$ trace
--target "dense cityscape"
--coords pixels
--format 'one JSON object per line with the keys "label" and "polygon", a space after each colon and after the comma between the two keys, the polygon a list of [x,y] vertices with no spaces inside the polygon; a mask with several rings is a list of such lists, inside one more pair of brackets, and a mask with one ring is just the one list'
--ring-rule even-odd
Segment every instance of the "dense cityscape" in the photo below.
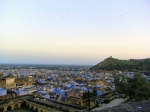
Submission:
{"label": "dense cityscape", "polygon": [[[102,95],[102,93],[105,93],[109,91],[114,90],[114,86],[112,85],[112,81],[113,79],[111,74],[107,74],[107,76],[106,77],[103,73],[99,73],[88,71],[89,67],[87,66],[53,66],[53,70],[47,69],[42,68],[37,70],[36,66],[32,65],[32,66],[29,65],[25,68],[20,65],[2,65],[1,68],[1,91],[0,89],[1,97],[1,101],[3,102],[6,100],[16,98],[20,96],[32,95],[38,98],[34,99],[39,101],[38,99],[54,101],[65,104],[77,106],[81,106],[83,110],[84,108],[82,107],[87,106],[87,97],[89,97],[84,94],[88,91],[90,91],[90,97],[94,96],[93,97]],[[96,98],[94,98],[92,102],[93,102],[93,106],[94,106]],[[69,110],[69,108],[66,109]],[[51,105],[54,106],[56,105]]]}
{"label": "dense cityscape", "polygon": [[[14,110],[20,108],[25,108],[32,111],[43,112],[55,111],[74,112],[78,112],[99,110],[104,109],[103,104],[107,104],[112,101],[117,100],[118,104],[128,101],[129,97],[122,93],[117,90],[117,86],[115,83],[115,76],[121,76],[127,77],[131,79],[136,77],[135,72],[119,71],[111,71],[101,70],[103,71],[90,70],[91,66],[63,65],[8,65],[4,64],[0,66],[0,98],[1,104],[0,108],[2,112]],[[150,75],[145,75],[141,71],[140,75],[148,81],[150,80]],[[114,58],[110,57],[103,61],[111,60]],[[120,79],[123,80],[125,79]]]}

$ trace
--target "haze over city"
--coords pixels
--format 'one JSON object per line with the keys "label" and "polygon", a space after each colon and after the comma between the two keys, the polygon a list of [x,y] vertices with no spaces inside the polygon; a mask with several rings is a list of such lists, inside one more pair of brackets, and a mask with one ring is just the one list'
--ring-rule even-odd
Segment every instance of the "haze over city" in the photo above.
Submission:
{"label": "haze over city", "polygon": [[31,64],[65,64],[88,65],[92,65],[96,64],[106,58],[110,56],[121,59],[127,59],[136,58],[134,59],[149,58],[150,56],[150,30],[150,1],[146,0],[114,0],[81,0],[83,1],[75,0],[34,0],[2,0],[0,3],[0,63]]}

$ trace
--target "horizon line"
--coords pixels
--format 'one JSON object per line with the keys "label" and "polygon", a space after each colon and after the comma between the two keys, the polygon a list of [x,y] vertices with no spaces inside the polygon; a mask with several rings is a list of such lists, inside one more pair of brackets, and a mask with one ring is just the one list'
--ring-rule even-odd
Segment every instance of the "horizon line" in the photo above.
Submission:
{"label": "horizon line", "polygon": [[40,63],[36,64],[31,63],[33,64],[30,63],[30,64],[25,63],[27,64],[23,63],[0,63],[0,65],[52,65],[57,66],[55,65],[62,66],[93,66],[95,65],[90,65],[86,64],[88,65],[78,64],[38,64]]}

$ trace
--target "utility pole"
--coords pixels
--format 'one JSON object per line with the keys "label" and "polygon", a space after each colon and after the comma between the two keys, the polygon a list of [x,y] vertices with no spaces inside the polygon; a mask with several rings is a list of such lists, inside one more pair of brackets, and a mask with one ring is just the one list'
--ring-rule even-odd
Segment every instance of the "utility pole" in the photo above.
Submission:
{"label": "utility pole", "polygon": [[88,109],[90,112],[90,97],[89,88],[88,91]]}

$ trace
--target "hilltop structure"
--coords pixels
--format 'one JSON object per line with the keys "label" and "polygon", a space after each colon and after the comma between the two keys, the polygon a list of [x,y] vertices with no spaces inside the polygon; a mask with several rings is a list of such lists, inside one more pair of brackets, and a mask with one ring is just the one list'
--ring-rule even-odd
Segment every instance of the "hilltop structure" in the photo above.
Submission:
{"label": "hilltop structure", "polygon": [[133,59],[125,60],[121,60],[114,58],[113,59],[111,55],[110,57],[101,62],[94,66],[89,69],[92,70],[103,70],[112,71],[116,70],[121,71],[119,70],[124,71],[138,71],[149,72],[150,70],[150,58],[146,59]]}

